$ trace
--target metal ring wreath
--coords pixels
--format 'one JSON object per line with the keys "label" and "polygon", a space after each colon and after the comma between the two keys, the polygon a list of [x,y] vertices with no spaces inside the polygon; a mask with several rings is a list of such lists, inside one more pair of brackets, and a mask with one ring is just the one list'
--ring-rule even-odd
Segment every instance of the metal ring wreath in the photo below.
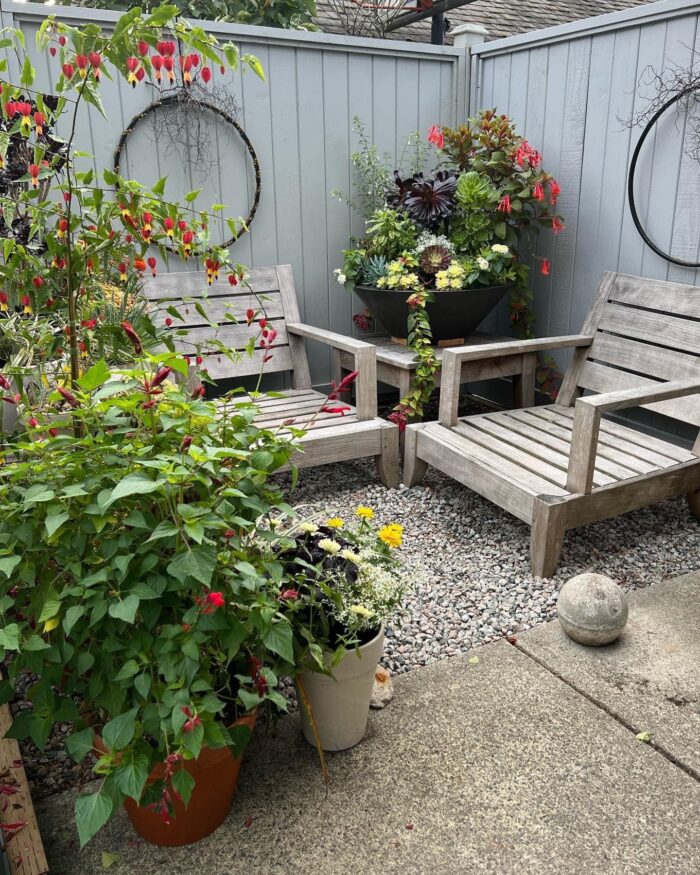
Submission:
{"label": "metal ring wreath", "polygon": [[[193,99],[188,102],[189,106],[208,111],[218,116],[237,131],[245,146],[251,159],[254,170],[255,186],[253,201],[248,215],[240,229],[233,234],[230,238],[221,244],[221,248],[229,248],[247,231],[256,214],[260,200],[261,186],[261,176],[260,167],[257,155],[251,142],[245,131],[231,115],[212,103],[203,100]],[[134,116],[121,135],[114,153],[113,169],[115,173],[119,175],[122,154],[128,138],[138,123],[159,109],[173,105],[177,105],[182,101],[179,93],[165,95]],[[174,251],[171,246],[166,246],[170,251]]]}
{"label": "metal ring wreath", "polygon": [[698,86],[693,86],[681,90],[658,109],[647,123],[635,147],[630,164],[628,179],[628,198],[632,219],[638,232],[649,248],[666,261],[679,266],[690,268],[700,268],[700,261],[691,262],[681,259],[664,252],[650,238],[642,224],[637,211],[634,194],[634,180],[637,163],[641,150],[646,139],[661,116],[669,109],[691,93],[698,90]]}

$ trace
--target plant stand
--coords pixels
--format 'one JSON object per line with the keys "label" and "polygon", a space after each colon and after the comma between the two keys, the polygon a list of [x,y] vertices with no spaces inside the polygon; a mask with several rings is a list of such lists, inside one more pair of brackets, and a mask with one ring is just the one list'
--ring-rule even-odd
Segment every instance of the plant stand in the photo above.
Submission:
{"label": "plant stand", "polygon": [[[462,365],[460,383],[476,382],[482,380],[512,377],[513,395],[513,407],[518,408],[534,406],[536,363],[536,353],[525,352],[502,358],[464,361]],[[377,381],[398,388],[401,398],[408,393],[417,363],[412,350],[403,345],[394,342],[388,337],[364,337],[365,342],[371,343],[376,347]],[[336,383],[347,373],[353,370],[353,357],[341,350],[334,353],[332,367],[332,376]],[[468,345],[482,345],[508,341],[513,339],[478,333],[468,338]],[[433,348],[438,360],[442,360],[445,348],[438,345]],[[436,374],[436,387],[440,387],[441,371]]]}

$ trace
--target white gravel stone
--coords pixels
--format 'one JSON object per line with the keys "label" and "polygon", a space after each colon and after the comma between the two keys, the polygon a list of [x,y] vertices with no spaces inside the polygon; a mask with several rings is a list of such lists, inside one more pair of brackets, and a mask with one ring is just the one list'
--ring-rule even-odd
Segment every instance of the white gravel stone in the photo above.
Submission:
{"label": "white gravel stone", "polygon": [[382,662],[394,675],[447,657],[462,654],[476,646],[518,633],[555,618],[558,591],[569,577],[589,571],[609,575],[627,592],[698,568],[700,528],[680,498],[566,533],[560,564],[553,580],[532,578],[529,566],[529,527],[461,485],[430,468],[421,486],[410,489],[387,490],[377,481],[372,462],[363,460],[302,470],[297,487],[289,498],[292,504],[305,506],[304,513],[322,511],[350,519],[357,505],[373,507],[378,523],[400,522],[404,527],[404,545],[400,551],[410,569],[418,571],[418,586],[406,599],[407,614],[401,625],[388,630]]}

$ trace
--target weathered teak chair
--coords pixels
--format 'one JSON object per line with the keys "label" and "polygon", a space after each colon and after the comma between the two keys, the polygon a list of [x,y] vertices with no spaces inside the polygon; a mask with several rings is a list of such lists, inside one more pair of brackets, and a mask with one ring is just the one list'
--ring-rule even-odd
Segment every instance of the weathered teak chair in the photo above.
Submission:
{"label": "weathered teak chair", "polygon": [[[274,430],[290,419],[296,428],[309,428],[302,440],[303,452],[296,454],[292,462],[299,466],[313,466],[371,456],[375,458],[380,478],[385,485],[396,487],[399,481],[399,436],[397,426],[377,417],[377,390],[375,349],[371,344],[301,323],[290,265],[278,266],[252,270],[246,284],[232,287],[224,275],[209,286],[203,272],[183,272],[158,275],[145,284],[144,293],[155,309],[154,320],[163,325],[168,318],[172,319],[171,330],[188,329],[187,337],[174,337],[176,350],[195,355],[194,343],[199,344],[203,360],[201,365],[212,379],[248,377],[279,372],[291,372],[292,390],[282,390],[283,397],[255,397],[260,410],[255,424]],[[355,383],[356,406],[335,402],[328,406],[343,408],[343,412],[319,412],[326,395],[313,389],[305,346],[305,337],[354,355],[355,368],[359,373]],[[278,332],[270,348],[262,349],[259,336],[252,356],[244,351],[251,338],[260,334],[259,317],[266,318],[268,327]],[[240,360],[234,362],[223,354],[216,344],[206,345],[214,339],[228,348],[241,351]],[[257,313],[254,322],[249,326],[246,314],[250,309]],[[173,320],[167,308],[174,308],[183,318]]]}
{"label": "weathered teak chair", "polygon": [[[532,573],[546,577],[554,574],[566,530],[686,493],[693,514],[700,519],[700,436],[691,451],[632,427],[602,418],[607,412],[642,406],[695,426],[700,426],[700,288],[606,272],[580,335],[455,348],[444,352],[439,422],[409,426],[407,430],[404,481],[409,486],[420,481],[428,464],[434,466],[530,525]],[[576,348],[555,404],[458,418],[459,366],[464,359],[488,357],[495,360],[525,349],[532,351],[569,347]],[[578,398],[582,390],[601,393]]]}

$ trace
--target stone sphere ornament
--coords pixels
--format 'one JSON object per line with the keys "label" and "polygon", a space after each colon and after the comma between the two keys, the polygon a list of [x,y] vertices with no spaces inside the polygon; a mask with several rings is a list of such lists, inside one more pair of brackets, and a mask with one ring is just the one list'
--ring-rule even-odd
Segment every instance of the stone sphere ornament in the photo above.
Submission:
{"label": "stone sphere ornament", "polygon": [[580,644],[596,646],[606,645],[616,640],[622,632],[626,624],[628,616],[628,607],[626,597],[621,588],[610,578],[604,575],[593,573],[583,573],[572,578],[565,583],[559,594],[557,602],[558,617],[562,627],[569,637]]}

